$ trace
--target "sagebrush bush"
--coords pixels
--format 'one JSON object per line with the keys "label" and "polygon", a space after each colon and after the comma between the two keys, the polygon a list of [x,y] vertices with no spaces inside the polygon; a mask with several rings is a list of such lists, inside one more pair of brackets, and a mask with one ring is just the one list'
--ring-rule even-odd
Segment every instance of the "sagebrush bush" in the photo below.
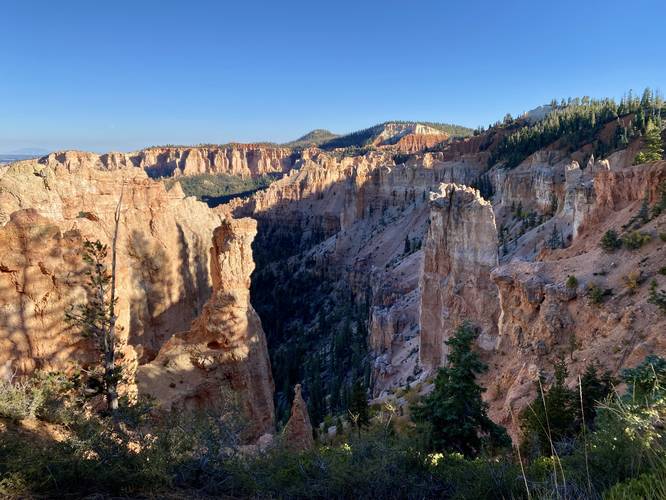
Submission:
{"label": "sagebrush bush", "polygon": [[624,277],[624,283],[627,290],[630,294],[634,294],[638,288],[641,282],[641,274],[640,270],[638,271],[634,271],[630,273]]}
{"label": "sagebrush bush", "polygon": [[64,397],[64,393],[70,390],[72,386],[70,381],[63,375],[59,373],[38,373],[29,379],[14,381],[0,381],[0,416],[14,421],[18,420],[39,418],[50,421],[63,423],[67,418],[69,399]]}

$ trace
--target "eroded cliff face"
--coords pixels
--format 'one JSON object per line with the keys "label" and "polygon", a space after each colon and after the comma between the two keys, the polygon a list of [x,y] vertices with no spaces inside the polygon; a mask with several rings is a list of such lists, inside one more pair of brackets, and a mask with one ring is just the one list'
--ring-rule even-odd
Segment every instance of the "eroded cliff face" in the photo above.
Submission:
{"label": "eroded cliff face", "polygon": [[[420,248],[423,243],[428,215],[427,194],[443,181],[471,183],[485,167],[479,163],[467,158],[445,161],[440,154],[417,155],[404,163],[396,164],[392,153],[376,151],[363,156],[343,158],[309,149],[293,171],[247,200],[234,202],[223,208],[238,216],[250,215],[259,221],[259,234],[255,250],[260,265],[255,277],[257,307],[265,321],[269,341],[283,352],[297,337],[321,339],[324,344],[337,332],[346,330],[344,318],[353,310],[352,330],[357,319],[368,329],[367,343],[371,350],[373,390],[376,395],[414,380],[418,375],[418,337],[419,271],[423,256]],[[295,293],[308,297],[306,308],[293,305],[294,316],[274,320],[293,307],[283,303],[282,296]],[[278,400],[287,399],[286,391],[302,379],[290,379]],[[311,355],[300,364],[294,361],[299,356],[295,353],[291,362],[298,364],[290,373],[299,369],[316,357]],[[323,345],[310,348],[323,358],[327,356]],[[331,363],[322,358],[323,367]],[[368,310],[358,318],[359,310]],[[281,387],[284,375],[278,375]],[[303,326],[287,326],[295,322]]]}
{"label": "eroded cliff face", "polygon": [[134,153],[109,153],[100,155],[86,152],[68,151],[53,153],[40,159],[39,163],[50,167],[63,166],[67,168],[89,167],[105,170],[113,170],[129,168],[141,168],[151,177],[168,177],[182,175],[223,174],[246,177],[256,177],[267,174],[283,173],[289,171],[294,165],[297,156],[288,148],[248,144],[234,144],[220,147],[211,146],[191,147],[158,147],[145,149]]}
{"label": "eroded cliff face", "polygon": [[[665,355],[666,347],[662,333],[666,328],[666,319],[655,305],[648,303],[648,284],[653,278],[663,287],[659,271],[666,263],[666,254],[659,236],[666,226],[666,218],[662,213],[639,229],[652,239],[638,250],[623,249],[613,253],[604,252],[598,244],[606,229],[614,229],[619,233],[634,229],[637,214],[644,199],[650,204],[656,203],[666,180],[666,161],[632,167],[607,161],[595,163],[592,159],[583,170],[575,160],[562,165],[565,176],[561,186],[553,184],[550,192],[537,182],[543,173],[537,168],[523,195],[538,210],[538,199],[564,197],[559,209],[519,233],[497,260],[494,208],[508,225],[516,215],[507,214],[504,193],[497,193],[495,207],[469,193],[469,188],[443,187],[442,192],[433,195],[422,277],[420,329],[420,356],[425,368],[436,368],[445,362],[445,351],[441,346],[461,321],[468,320],[481,328],[480,353],[490,369],[480,377],[480,383],[489,390],[485,396],[490,405],[490,417],[508,428],[515,437],[518,431],[510,415],[518,415],[535,396],[535,380],[541,372],[550,384],[555,361],[562,356],[567,359],[572,387],[590,362],[616,375],[622,368],[637,364],[648,354]],[[609,292],[598,305],[589,298],[589,285]],[[556,248],[548,248],[554,227],[558,242]],[[576,277],[577,285],[566,285],[568,276]],[[506,174],[507,178],[523,175],[519,172]]]}
{"label": "eroded cliff face", "polygon": [[87,238],[109,244],[114,227],[113,216],[122,193],[121,213],[118,246],[118,322],[128,346],[126,359],[141,363],[153,358],[162,344],[176,332],[184,330],[201,310],[210,293],[208,242],[213,230],[221,223],[221,217],[193,198],[186,198],[178,187],[166,192],[163,184],[153,181],[140,169],[102,170],[82,164],[47,166],[34,160],[10,165],[0,172],[0,311],[0,337],[5,347],[0,351],[0,368],[5,376],[15,371],[20,374],[39,368],[64,368],[68,361],[77,359],[80,339],[69,331],[65,322],[65,308],[84,301],[82,243]]}
{"label": "eroded cliff face", "polygon": [[421,277],[420,324],[420,360],[425,368],[432,369],[444,365],[448,356],[446,342],[460,322],[469,321],[482,329],[479,344],[486,349],[493,349],[496,341],[499,306],[496,286],[489,278],[490,272],[498,263],[497,231],[491,204],[480,196],[477,190],[463,185],[451,184],[442,184],[437,192],[431,194],[429,226],[424,246],[424,263]]}
{"label": "eroded cliff face", "polygon": [[225,402],[231,394],[237,396],[248,425],[243,434],[249,442],[274,431],[273,382],[265,337],[260,320],[250,302],[250,276],[254,269],[251,245],[256,233],[256,222],[251,219],[226,220],[214,231],[211,250],[211,272],[213,291],[202,312],[188,331],[172,336],[162,347],[154,361],[138,368],[137,379],[139,391],[154,396],[164,408],[215,409]]}
{"label": "eroded cliff face", "polygon": [[97,359],[89,344],[65,323],[65,311],[69,306],[85,301],[85,265],[81,258],[83,242],[88,239],[110,244],[116,208],[120,202],[117,266],[118,326],[123,346],[126,374],[131,379],[136,372],[139,392],[153,394],[164,407],[211,408],[227,403],[237,397],[249,424],[244,436],[252,440],[274,428],[272,375],[260,320],[250,304],[250,275],[254,268],[251,246],[257,226],[251,219],[229,220],[192,198],[185,197],[178,184],[168,192],[163,183],[151,180],[141,168],[102,169],[87,155],[65,163],[44,164],[34,160],[13,164],[0,170],[0,347],[0,376],[25,375],[37,369],[67,370],[72,363],[86,364]]}

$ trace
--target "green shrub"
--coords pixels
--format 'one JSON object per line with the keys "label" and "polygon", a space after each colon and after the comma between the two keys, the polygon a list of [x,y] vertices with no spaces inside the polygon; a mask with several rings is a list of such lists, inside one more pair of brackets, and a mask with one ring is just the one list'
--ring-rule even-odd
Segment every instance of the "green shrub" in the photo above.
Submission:
{"label": "green shrub", "polygon": [[647,233],[636,231],[632,231],[622,236],[622,242],[626,248],[631,250],[635,250],[640,248],[651,240],[651,236]]}
{"label": "green shrub", "polygon": [[643,474],[637,478],[631,479],[618,484],[614,486],[604,493],[603,500],[636,500],[666,498],[666,476],[662,473],[653,473],[651,474]]}
{"label": "green shrub", "polygon": [[589,299],[593,304],[597,305],[602,303],[606,294],[603,289],[594,283],[590,283],[587,288],[587,294]]}
{"label": "green shrub", "polygon": [[611,229],[611,230],[606,231],[601,240],[600,243],[601,248],[608,252],[612,252],[618,249],[622,246],[622,242],[615,231]]}
{"label": "green shrub", "polygon": [[72,383],[63,375],[59,373],[47,373],[39,372],[30,379],[13,382],[0,381],[0,416],[14,421],[25,419],[41,418],[49,421],[64,422],[68,419],[68,405],[72,402],[62,396],[72,388]]}
{"label": "green shrub", "polygon": [[567,288],[572,289],[576,289],[578,285],[578,281],[576,277],[573,275],[569,275],[566,280],[565,284]]}
{"label": "green shrub", "polygon": [[662,312],[666,313],[666,290],[658,289],[658,285],[656,280],[652,280],[649,290],[648,298],[648,302],[653,304],[660,308]]}
{"label": "green shrub", "polygon": [[660,240],[664,242],[666,242],[666,232],[660,232],[659,235]]}

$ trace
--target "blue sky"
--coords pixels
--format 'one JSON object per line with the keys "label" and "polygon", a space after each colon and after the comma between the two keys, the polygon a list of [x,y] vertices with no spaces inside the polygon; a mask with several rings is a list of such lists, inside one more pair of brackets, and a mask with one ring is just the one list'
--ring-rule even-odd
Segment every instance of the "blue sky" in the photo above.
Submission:
{"label": "blue sky", "polygon": [[615,1],[432,1],[428,0],[338,1],[153,1],[3,0],[0,4],[0,153],[33,146],[47,149],[132,150],[153,144],[243,141],[289,141],[316,127],[344,133],[390,119],[445,121],[474,127],[500,119],[506,112],[517,114],[558,96],[620,96],[628,89],[640,90],[646,86],[666,90],[666,43],[661,25],[666,17],[666,2],[657,0]]}

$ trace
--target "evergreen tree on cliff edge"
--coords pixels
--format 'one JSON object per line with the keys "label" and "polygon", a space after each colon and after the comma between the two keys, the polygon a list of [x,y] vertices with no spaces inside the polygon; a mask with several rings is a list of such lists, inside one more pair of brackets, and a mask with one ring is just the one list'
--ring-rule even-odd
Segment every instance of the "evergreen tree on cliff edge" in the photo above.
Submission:
{"label": "evergreen tree on cliff edge", "polygon": [[493,446],[508,446],[510,441],[504,428],[494,423],[487,415],[488,405],[482,401],[481,395],[486,390],[478,385],[475,379],[477,375],[486,371],[487,367],[472,349],[472,345],[478,334],[478,330],[468,323],[463,323],[446,343],[449,347],[448,366],[440,368],[436,378],[433,392],[412,408],[412,417],[425,438],[430,449],[438,451],[456,451],[468,456],[473,456],[479,453],[486,444]]}

